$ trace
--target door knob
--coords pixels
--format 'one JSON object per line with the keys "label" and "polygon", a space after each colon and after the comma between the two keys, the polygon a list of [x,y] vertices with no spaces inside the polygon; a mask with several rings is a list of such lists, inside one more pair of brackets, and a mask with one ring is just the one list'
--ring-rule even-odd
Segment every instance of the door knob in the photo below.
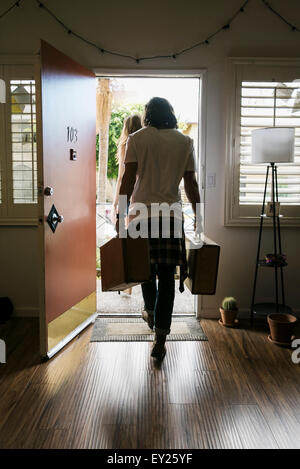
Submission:
{"label": "door knob", "polygon": [[53,221],[57,221],[59,223],[63,223],[64,219],[65,218],[61,215],[59,215],[55,213],[53,213],[52,219]]}
{"label": "door knob", "polygon": [[59,223],[63,223],[64,219],[64,217],[57,212],[56,208],[53,204],[47,218],[47,221],[53,233],[55,233],[57,227]]}
{"label": "door knob", "polygon": [[44,190],[44,194],[47,196],[52,196],[54,192],[54,189],[51,187],[47,186]]}

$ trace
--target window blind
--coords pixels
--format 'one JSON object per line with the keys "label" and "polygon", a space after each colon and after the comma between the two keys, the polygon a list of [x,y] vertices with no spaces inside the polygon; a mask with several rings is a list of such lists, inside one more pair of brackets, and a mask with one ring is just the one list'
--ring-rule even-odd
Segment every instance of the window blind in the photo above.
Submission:
{"label": "window blind", "polygon": [[[241,86],[240,127],[240,140],[239,144],[240,164],[239,203],[243,205],[257,205],[262,204],[266,171],[266,165],[251,165],[251,132],[255,129],[267,127],[295,127],[295,147],[294,164],[284,165],[278,165],[278,184],[279,200],[282,205],[300,205],[300,81],[286,83],[274,82],[249,82],[243,81]],[[267,189],[267,200],[271,200],[271,177]]]}

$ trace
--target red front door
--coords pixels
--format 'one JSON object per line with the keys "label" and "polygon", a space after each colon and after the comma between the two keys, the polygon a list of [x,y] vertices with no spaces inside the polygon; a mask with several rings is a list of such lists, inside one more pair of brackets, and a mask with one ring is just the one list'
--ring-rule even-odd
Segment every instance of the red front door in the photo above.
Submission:
{"label": "red front door", "polygon": [[41,92],[40,115],[41,122],[39,199],[41,228],[40,233],[43,272],[41,286],[41,353],[50,355],[72,336],[74,330],[78,330],[87,324],[96,311],[96,169],[95,146],[96,137],[95,118],[95,92],[96,82],[94,74],[42,40],[41,47]]}

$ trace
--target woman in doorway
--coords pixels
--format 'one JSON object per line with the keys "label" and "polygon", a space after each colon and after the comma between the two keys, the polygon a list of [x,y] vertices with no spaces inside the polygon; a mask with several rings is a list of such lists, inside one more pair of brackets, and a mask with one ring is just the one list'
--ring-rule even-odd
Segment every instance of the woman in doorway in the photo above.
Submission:
{"label": "woman in doorway", "polygon": [[120,137],[118,144],[117,154],[118,166],[118,175],[115,194],[114,201],[113,201],[111,218],[113,223],[116,224],[116,215],[118,211],[119,196],[119,192],[123,175],[125,170],[125,166],[124,162],[126,145],[127,141],[129,135],[137,131],[142,128],[141,117],[137,114],[129,116],[125,119]]}
{"label": "woman in doorway", "polygon": [[[195,174],[195,161],[193,143],[192,139],[177,130],[177,121],[172,106],[166,99],[155,97],[150,100],[145,107],[144,122],[144,128],[128,137],[125,155],[125,169],[119,193],[127,196],[127,201],[130,200],[129,213],[129,219],[139,210],[135,204],[144,204],[147,208],[147,218],[144,223],[148,226],[148,231],[152,277],[150,281],[142,284],[142,290],[145,306],[142,316],[152,330],[154,326],[155,336],[151,356],[161,361],[164,357],[166,352],[165,343],[167,336],[170,332],[175,292],[175,265],[181,265],[181,272],[186,265],[184,244],[183,221],[179,185],[183,177],[186,195],[192,204],[193,210],[196,216],[196,206],[200,201],[200,196]],[[163,233],[164,219],[161,215],[153,214],[152,207],[163,203],[169,207],[176,204],[176,209],[168,214],[169,220],[169,228],[168,237]],[[117,230],[124,226],[125,209],[123,213],[117,212]],[[156,286],[156,275],[159,279]],[[154,233],[156,228],[158,237]],[[183,276],[181,275],[181,287]]]}

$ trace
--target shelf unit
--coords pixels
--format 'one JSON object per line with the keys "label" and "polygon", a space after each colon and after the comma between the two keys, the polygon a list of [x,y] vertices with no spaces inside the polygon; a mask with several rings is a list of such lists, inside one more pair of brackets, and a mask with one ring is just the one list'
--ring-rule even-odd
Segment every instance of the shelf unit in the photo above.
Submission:
{"label": "shelf unit", "polygon": [[[253,325],[254,315],[266,316],[268,314],[272,313],[292,312],[291,308],[285,305],[284,278],[283,271],[287,264],[286,262],[278,264],[278,263],[271,264],[267,263],[265,259],[261,259],[260,253],[263,228],[263,224],[267,217],[265,213],[266,195],[269,174],[270,168],[272,173],[272,210],[273,232],[274,256],[282,255],[282,249],[280,227],[280,219],[283,217],[278,213],[276,215],[276,206],[278,202],[278,193],[277,170],[275,163],[270,163],[267,167],[263,201],[260,218],[260,223],[256,261],[250,313],[251,324]],[[255,303],[257,280],[259,267],[270,269],[274,269],[275,291],[275,303]],[[281,303],[279,303],[279,286],[278,269],[280,273]]]}

